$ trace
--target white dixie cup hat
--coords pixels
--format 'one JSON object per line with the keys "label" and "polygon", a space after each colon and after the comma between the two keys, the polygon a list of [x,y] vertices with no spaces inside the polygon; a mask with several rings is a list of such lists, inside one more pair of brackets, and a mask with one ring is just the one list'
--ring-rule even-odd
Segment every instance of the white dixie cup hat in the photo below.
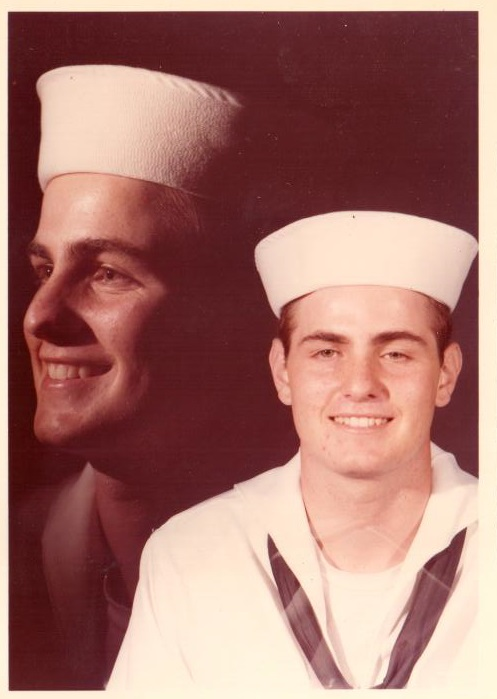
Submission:
{"label": "white dixie cup hat", "polygon": [[66,173],[99,173],[120,175],[158,183],[200,196],[211,196],[211,173],[213,166],[227,156],[236,141],[237,125],[244,106],[237,95],[221,88],[170,74],[133,67],[117,65],[77,65],[57,68],[42,75],[37,82],[37,90],[41,103],[41,137],[38,168],[39,183],[43,191],[52,178]]}
{"label": "white dixie cup hat", "polygon": [[456,306],[462,287],[478,248],[477,240],[468,233],[455,227],[426,218],[394,212],[366,211],[339,211],[302,219],[286,226],[262,239],[255,248],[255,260],[271,309],[279,317],[282,308],[291,301],[324,287],[359,285],[373,285],[397,287],[417,291],[446,304],[452,311]]}

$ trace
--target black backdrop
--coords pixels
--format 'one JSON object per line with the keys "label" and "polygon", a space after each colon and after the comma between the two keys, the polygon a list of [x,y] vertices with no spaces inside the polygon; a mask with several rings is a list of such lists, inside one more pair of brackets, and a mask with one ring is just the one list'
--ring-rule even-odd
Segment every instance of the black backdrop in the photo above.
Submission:
{"label": "black backdrop", "polygon": [[[11,13],[9,17],[9,266],[10,311],[9,324],[9,408],[11,496],[15,497],[48,478],[57,477],[57,460],[50,456],[50,470],[30,431],[34,402],[28,359],[21,333],[22,316],[32,292],[24,252],[26,244],[35,232],[41,196],[35,175],[39,137],[39,107],[34,84],[42,72],[61,65],[84,63],[122,63],[170,72],[240,90],[257,99],[271,100],[304,109],[320,126],[315,132],[288,137],[287,150],[301,159],[301,169],[310,170],[307,186],[273,214],[278,223],[328,210],[353,208],[390,209],[432,217],[477,234],[477,14],[472,12],[390,12],[270,13],[266,12],[62,13]],[[455,453],[464,469],[477,472],[477,272],[474,266],[455,316],[456,331],[465,355],[464,371],[451,405],[436,416],[434,441]],[[269,414],[258,434],[261,456],[219,479],[219,488],[280,462],[292,453],[296,444],[287,412],[274,397],[267,370],[260,370],[258,390]],[[272,322],[269,312],[260,326],[262,368]]]}

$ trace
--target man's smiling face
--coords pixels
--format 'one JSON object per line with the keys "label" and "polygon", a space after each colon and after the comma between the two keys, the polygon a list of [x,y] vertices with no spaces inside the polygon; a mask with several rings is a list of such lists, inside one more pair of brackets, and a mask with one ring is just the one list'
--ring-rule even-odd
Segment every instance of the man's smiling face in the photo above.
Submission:
{"label": "man's smiling face", "polygon": [[432,309],[428,299],[417,292],[392,287],[352,286],[321,289],[295,302],[292,312],[292,333],[289,351],[286,357],[280,340],[274,341],[271,353],[272,370],[280,399],[292,408],[296,429],[300,438],[303,463],[355,478],[374,478],[391,471],[408,469],[420,464],[429,464],[430,431],[435,407],[448,404],[460,367],[459,347],[454,344],[449,345],[441,365],[433,326]]}
{"label": "man's smiling face", "polygon": [[162,373],[168,359],[162,350],[167,344],[167,316],[171,298],[166,276],[158,265],[168,221],[163,202],[158,203],[157,185],[127,178],[92,174],[75,174],[58,177],[51,181],[46,190],[38,229],[30,247],[30,260],[40,285],[25,315],[24,330],[30,352],[37,396],[35,432],[40,441],[55,445],[81,447],[92,443],[92,436],[107,430],[107,439],[111,439],[113,425],[124,425],[123,441],[134,421],[147,425],[146,409],[153,410],[152,392],[167,394],[169,387]]}

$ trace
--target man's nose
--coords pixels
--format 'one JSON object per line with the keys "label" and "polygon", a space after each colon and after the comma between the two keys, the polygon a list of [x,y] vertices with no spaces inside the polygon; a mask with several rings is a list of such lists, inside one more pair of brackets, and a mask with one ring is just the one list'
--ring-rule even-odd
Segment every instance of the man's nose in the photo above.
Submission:
{"label": "man's nose", "polygon": [[24,332],[27,337],[31,336],[58,345],[79,344],[84,342],[84,338],[88,331],[88,327],[81,315],[76,295],[73,289],[69,288],[60,281],[50,278],[36,292],[26,312],[24,319]]}
{"label": "man's nose", "polygon": [[381,373],[381,368],[375,358],[370,356],[364,357],[363,356],[350,359],[344,372],[342,389],[345,396],[353,400],[370,400],[376,398],[383,397],[387,392],[386,386],[382,380]]}

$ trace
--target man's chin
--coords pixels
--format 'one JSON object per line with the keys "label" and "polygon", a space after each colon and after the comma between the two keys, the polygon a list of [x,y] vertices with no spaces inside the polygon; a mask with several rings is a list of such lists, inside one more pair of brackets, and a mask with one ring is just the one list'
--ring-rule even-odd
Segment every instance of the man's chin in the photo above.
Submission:
{"label": "man's chin", "polygon": [[146,439],[143,434],[143,422],[137,424],[136,420],[117,418],[113,420],[87,421],[70,419],[60,419],[60,415],[48,420],[46,415],[37,415],[34,422],[34,432],[38,441],[50,450],[71,454],[93,463],[105,461],[115,461],[140,458],[151,444],[152,439]]}
{"label": "man's chin", "polygon": [[47,447],[79,454],[89,458],[91,452],[96,452],[102,450],[109,441],[109,434],[108,430],[103,430],[101,425],[84,425],[82,420],[77,424],[69,424],[68,421],[52,420],[35,418],[34,427],[34,432],[38,441]]}
{"label": "man's chin", "polygon": [[85,439],[79,436],[56,433],[42,429],[35,429],[35,435],[38,441],[45,447],[51,450],[69,453],[81,456],[87,459],[89,458],[90,447],[87,439]]}

